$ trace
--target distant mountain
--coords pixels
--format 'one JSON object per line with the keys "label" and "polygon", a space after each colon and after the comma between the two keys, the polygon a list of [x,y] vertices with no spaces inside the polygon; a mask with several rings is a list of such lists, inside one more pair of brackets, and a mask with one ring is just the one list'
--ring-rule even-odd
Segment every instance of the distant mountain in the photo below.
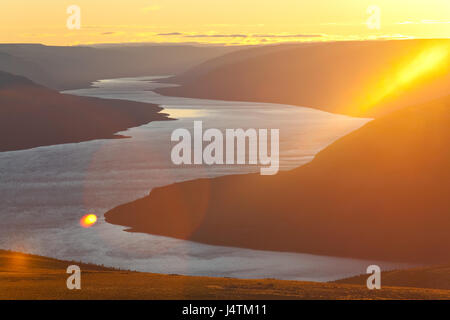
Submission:
{"label": "distant mountain", "polygon": [[[194,67],[165,81],[166,82],[181,84],[186,84],[200,79],[216,69],[231,66],[236,63],[267,54],[289,49],[298,47],[298,44],[276,44],[278,45],[255,46],[238,50],[213,58]],[[307,44],[303,44],[302,46],[307,46]]]}
{"label": "distant mountain", "polygon": [[292,171],[282,172],[275,176],[240,175],[190,181],[153,189],[148,197],[114,208],[104,216],[108,222],[129,227],[131,232],[142,232],[196,241],[209,244],[267,250],[284,251],[396,261],[432,263],[450,263],[450,148],[450,96],[438,100],[401,110],[375,120],[337,141],[318,154],[313,161]]}
{"label": "distant mountain", "polygon": [[[368,117],[378,117],[406,106],[445,96],[450,93],[450,40],[393,40],[389,41],[366,41],[313,43],[252,48],[230,53],[221,57],[210,60],[170,80],[183,86],[179,87],[156,89],[161,94],[176,96],[228,100],[279,103],[311,107],[331,112]],[[431,67],[436,60],[442,58],[442,62],[438,69],[421,74],[427,67]],[[408,83],[418,73],[421,80]],[[447,56],[443,58],[440,51],[447,50]]]}
{"label": "distant mountain", "polygon": [[78,142],[96,139],[120,138],[115,133],[156,120],[164,120],[168,118],[165,114],[158,113],[163,109],[155,105],[128,101],[79,97],[61,93],[36,84],[29,79],[0,71],[0,151],[10,151],[57,144]]}
{"label": "distant mountain", "polygon": [[23,86],[24,87],[38,87],[38,85],[36,85],[30,80],[24,77],[15,75],[0,71],[0,90],[10,88],[14,88]]}
{"label": "distant mountain", "polygon": [[171,75],[181,73],[194,66],[207,60],[239,49],[238,47],[178,45],[149,45],[137,46],[127,45],[108,47],[69,47],[47,46],[36,44],[0,44],[0,70],[24,76],[38,83],[57,90],[64,90],[88,87],[92,81],[101,79],[134,76]]}
{"label": "distant mountain", "polygon": [[0,53],[0,71],[16,74],[27,75],[29,79],[40,79],[40,83],[48,84],[53,82],[49,74],[36,64],[20,58],[1,52]]}

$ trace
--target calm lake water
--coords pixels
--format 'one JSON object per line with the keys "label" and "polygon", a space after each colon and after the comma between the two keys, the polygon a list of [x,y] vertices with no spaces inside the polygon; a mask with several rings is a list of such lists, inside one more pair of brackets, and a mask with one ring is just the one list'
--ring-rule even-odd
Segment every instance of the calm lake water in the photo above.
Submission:
{"label": "calm lake water", "polygon": [[[190,179],[259,171],[259,166],[213,166],[177,167],[171,164],[170,152],[173,145],[170,141],[171,132],[178,127],[192,129],[194,120],[202,120],[204,128],[280,128],[280,163],[283,170],[294,168],[311,160],[316,153],[340,137],[364,125],[369,120],[337,115],[306,108],[272,104],[217,101],[160,96],[150,90],[164,85],[156,82],[158,77],[114,79],[98,81],[90,88],[69,92],[79,95],[140,101],[158,104],[165,108],[164,112],[179,120],[155,122],[119,133],[131,137],[130,139],[97,140],[88,142],[51,146],[19,151],[0,153],[0,248],[21,251],[63,259],[89,262],[128,269],[158,273],[253,278],[270,278],[326,281],[363,273],[369,265],[375,263],[385,268],[402,267],[398,264],[292,253],[283,253],[204,245],[165,237],[124,232],[122,227],[104,223],[103,214],[111,208],[147,195],[152,188]],[[87,213],[96,213],[100,221],[90,229],[80,228],[79,219]]]}

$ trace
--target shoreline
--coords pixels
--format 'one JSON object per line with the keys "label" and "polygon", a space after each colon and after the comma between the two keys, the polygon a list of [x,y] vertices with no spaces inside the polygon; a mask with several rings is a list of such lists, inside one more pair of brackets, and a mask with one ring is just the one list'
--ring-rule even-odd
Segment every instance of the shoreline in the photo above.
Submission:
{"label": "shoreline", "polygon": [[[19,100],[5,101],[5,107],[0,110],[0,140],[0,152],[4,152],[26,150],[39,147],[84,142],[103,139],[124,139],[129,137],[118,133],[156,121],[165,121],[176,120],[170,118],[159,105],[118,99],[107,99],[88,97],[83,97],[49,91],[43,93],[33,87],[32,92],[17,90],[13,94],[20,96],[30,95],[31,99],[26,97]],[[44,96],[42,100],[37,102],[33,101],[33,96],[41,98]],[[2,102],[2,92],[0,87],[0,102]],[[62,108],[60,111],[55,112],[56,107]]]}
{"label": "shoreline", "polygon": [[[183,300],[201,299],[206,300],[242,300],[246,299],[271,300],[285,299],[296,300],[312,300],[331,299],[335,300],[378,299],[450,299],[450,288],[442,289],[395,286],[391,284],[379,290],[370,290],[363,284],[335,282],[322,283],[306,281],[293,281],[266,279],[251,279],[219,278],[156,274],[114,269],[101,266],[70,261],[65,261],[17,252],[0,250],[0,299],[11,300],[28,300],[32,299],[43,300],[53,299],[64,300],[80,299],[85,300],[121,300],[128,299],[151,300],[168,300],[172,299]],[[81,270],[81,290],[75,290],[71,291],[66,288],[66,280],[69,276],[66,272],[67,267],[73,264],[80,266]],[[398,270],[399,275],[412,271]],[[16,286],[17,281],[21,281],[21,287]],[[448,272],[442,275],[448,278]]]}

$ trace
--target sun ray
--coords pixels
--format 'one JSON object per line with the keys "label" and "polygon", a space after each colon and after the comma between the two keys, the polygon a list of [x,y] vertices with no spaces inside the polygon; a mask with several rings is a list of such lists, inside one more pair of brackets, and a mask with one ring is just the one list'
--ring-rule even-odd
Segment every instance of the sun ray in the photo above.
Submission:
{"label": "sun ray", "polygon": [[378,79],[376,84],[365,90],[358,106],[359,112],[363,113],[375,107],[390,96],[421,83],[437,78],[442,75],[448,74],[449,70],[450,52],[450,44],[446,42],[431,45],[421,50],[410,59],[405,62],[398,63],[396,67],[390,68],[390,70],[383,75],[381,79]]}

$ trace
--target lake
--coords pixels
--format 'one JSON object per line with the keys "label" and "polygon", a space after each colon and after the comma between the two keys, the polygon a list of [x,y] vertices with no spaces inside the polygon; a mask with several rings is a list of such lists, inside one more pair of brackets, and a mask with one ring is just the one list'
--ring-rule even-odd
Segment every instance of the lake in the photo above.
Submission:
{"label": "lake", "polygon": [[[78,95],[131,100],[158,104],[175,120],[154,122],[119,133],[131,138],[102,140],[42,147],[26,150],[0,153],[0,248],[9,249],[63,259],[87,262],[140,271],[171,274],[325,281],[363,273],[370,264],[377,264],[386,269],[403,266],[399,264],[293,253],[285,253],[212,246],[158,236],[125,232],[123,227],[111,225],[104,221],[103,214],[115,206],[135,200],[148,194],[152,188],[186,180],[240,173],[258,172],[260,167],[254,165],[224,166],[176,166],[171,163],[170,154],[173,145],[170,141],[171,132],[178,127],[192,129],[194,120],[202,120],[204,128],[276,128],[280,129],[280,170],[288,170],[310,161],[316,153],[337,139],[362,126],[370,120],[332,114],[308,108],[261,103],[232,102],[160,96],[151,90],[168,85],[159,83],[163,77],[144,77],[103,80],[97,82],[90,88],[66,92]],[[98,224],[88,230],[79,225],[80,218],[87,213],[95,213],[99,218]]]}

